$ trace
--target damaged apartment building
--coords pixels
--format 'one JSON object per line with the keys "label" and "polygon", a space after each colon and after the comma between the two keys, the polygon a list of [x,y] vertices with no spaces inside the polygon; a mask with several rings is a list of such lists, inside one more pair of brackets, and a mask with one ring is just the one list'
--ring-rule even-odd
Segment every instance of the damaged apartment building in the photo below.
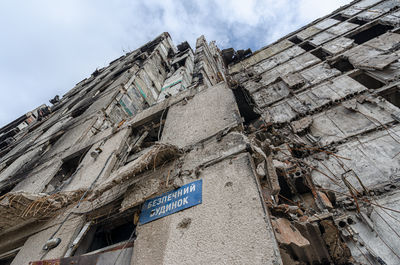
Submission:
{"label": "damaged apartment building", "polygon": [[43,106],[0,129],[0,265],[107,264],[137,265],[142,264],[270,264],[276,265],[343,264],[400,265],[400,1],[396,0],[362,0],[353,2],[257,51],[228,49],[220,50],[214,42],[208,43],[202,35],[192,48],[186,41],[175,47],[168,32],[137,49],[124,55],[80,82],[66,94],[51,100],[51,107]]}

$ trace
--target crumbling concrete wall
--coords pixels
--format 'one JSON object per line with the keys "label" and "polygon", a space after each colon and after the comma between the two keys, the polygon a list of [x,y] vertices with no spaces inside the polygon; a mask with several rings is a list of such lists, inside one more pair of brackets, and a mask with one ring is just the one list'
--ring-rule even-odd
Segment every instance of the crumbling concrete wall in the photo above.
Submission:
{"label": "crumbling concrete wall", "polygon": [[221,83],[202,92],[196,95],[189,102],[184,101],[174,106],[169,109],[161,141],[183,147],[194,144],[202,140],[212,136],[225,129],[238,126],[240,119],[238,111],[232,91],[226,85],[226,83]]}
{"label": "crumbling concrete wall", "polygon": [[[258,121],[248,128],[256,144],[266,153],[270,153],[279,180],[280,190],[276,196],[267,175],[264,181],[265,199],[270,206],[275,227],[283,233],[277,237],[285,264],[320,263],[324,260],[338,264],[361,262],[371,264],[398,264],[400,253],[395,246],[399,236],[385,237],[385,231],[395,231],[394,225],[376,217],[371,208],[385,209],[392,214],[396,214],[396,207],[384,208],[383,203],[377,203],[377,199],[383,199],[396,189],[399,167],[397,157],[400,152],[398,130],[400,106],[397,100],[398,60],[398,24],[394,22],[399,3],[395,1],[376,1],[365,0],[354,2],[258,51],[248,58],[229,66],[229,72],[233,77],[232,84],[248,91],[255,105],[254,110],[259,113],[266,126],[260,126]],[[310,224],[320,226],[322,233],[313,235],[309,229],[299,229],[298,223],[306,221]],[[325,254],[310,250],[318,242],[322,242],[326,249]],[[368,244],[372,234],[381,239]],[[288,231],[288,226],[296,226],[298,232]],[[375,252],[376,242],[380,242],[380,250]],[[353,216],[348,224],[346,216]],[[263,169],[262,162],[256,167]],[[316,220],[311,216],[320,216]],[[370,227],[381,227],[377,230]],[[264,171],[260,170],[261,177]]]}
{"label": "crumbling concrete wall", "polygon": [[[262,264],[266,263],[279,264],[279,256],[268,219],[264,219],[268,213],[264,211],[249,157],[246,153],[236,157],[232,157],[204,169],[198,177],[203,180],[203,203],[198,206],[139,227],[133,260],[133,264]],[[159,247],[155,250],[151,247],[154,243]]]}
{"label": "crumbling concrete wall", "polygon": [[[12,141],[8,139],[0,151],[0,206],[2,213],[0,236],[8,241],[0,243],[0,258],[18,253],[12,264],[21,264],[37,259],[63,258],[68,248],[73,255],[72,240],[82,240],[84,233],[77,238],[84,220],[96,222],[108,214],[113,217],[131,213],[135,229],[130,237],[131,242],[136,236],[132,260],[124,255],[124,264],[340,264],[398,264],[400,260],[398,225],[399,136],[400,106],[398,82],[399,76],[399,2],[390,0],[357,0],[257,51],[227,49],[221,52],[214,42],[208,43],[204,36],[198,37],[194,51],[186,41],[175,48],[168,33],[117,59],[79,83],[62,97],[52,99],[51,113],[26,126],[20,126]],[[137,223],[140,207],[146,200],[198,179],[203,180],[203,203],[143,225]],[[41,249],[55,230],[62,240],[60,245],[49,251]],[[121,252],[130,252],[130,246],[125,250],[114,250],[103,254],[111,260]],[[20,124],[19,119],[6,128]]]}

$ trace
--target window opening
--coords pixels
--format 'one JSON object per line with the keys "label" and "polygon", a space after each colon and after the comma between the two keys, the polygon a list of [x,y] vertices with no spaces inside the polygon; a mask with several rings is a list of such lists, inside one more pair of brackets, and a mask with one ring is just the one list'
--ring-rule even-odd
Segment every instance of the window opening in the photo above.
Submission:
{"label": "window opening", "polygon": [[388,90],[390,91],[385,91],[385,93],[382,93],[381,96],[383,97],[392,104],[400,108],[400,92],[398,88],[396,87],[393,89]]}
{"label": "window opening", "polygon": [[232,90],[234,94],[239,110],[240,115],[243,117],[244,121],[244,125],[248,125],[260,117],[260,115],[253,110],[254,106],[256,105],[249,92],[240,86],[233,89]]}
{"label": "window opening", "polygon": [[87,252],[91,252],[109,246],[122,242],[128,241],[130,237],[134,230],[133,218],[129,219],[122,219],[115,220],[111,223],[106,223],[96,226],[92,241],[87,251]]}
{"label": "window opening", "polygon": [[339,14],[336,15],[331,18],[342,22],[347,20],[349,18],[344,17],[343,15],[339,13]]}
{"label": "window opening", "polygon": [[52,179],[46,186],[44,190],[47,193],[52,194],[57,192],[61,190],[65,185],[69,183],[74,174],[78,171],[78,167],[81,161],[86,154],[88,150],[88,148],[86,149],[81,151],[75,154],[74,157],[68,159],[64,161],[62,165],[58,171]]}
{"label": "window opening", "polygon": [[350,77],[358,82],[369,89],[377,89],[383,87],[385,84],[376,79],[369,75],[364,72],[359,72],[353,75],[350,75]]}
{"label": "window opening", "polygon": [[18,253],[21,248],[21,247],[14,249],[2,254],[0,254],[0,265],[10,265]]}
{"label": "window opening", "polygon": [[188,57],[184,57],[186,58],[183,58],[180,60],[174,63],[174,65],[173,65],[175,69],[179,69],[181,67],[185,66],[186,62],[186,61]]}
{"label": "window opening", "polygon": [[6,194],[12,190],[15,186],[17,184],[10,184],[12,185],[7,185],[0,190],[0,197]]}
{"label": "window opening", "polygon": [[131,209],[121,213],[118,212],[119,208],[112,205],[112,208],[106,207],[108,211],[112,211],[113,212],[93,220],[90,228],[80,242],[73,256],[78,256],[107,249],[111,246],[122,244],[132,243],[136,238],[135,231],[136,227],[135,222],[138,210],[138,208]]}
{"label": "window opening", "polygon": [[314,49],[315,47],[308,42],[305,42],[299,45],[299,46],[306,51],[310,51]]}
{"label": "window opening", "polygon": [[0,259],[0,265],[10,265],[15,257],[16,256],[10,256],[12,257],[3,258],[5,259]]}
{"label": "window opening", "polygon": [[350,71],[354,69],[353,65],[349,62],[348,58],[344,57],[339,58],[339,59],[329,63],[331,67],[332,67],[338,70],[343,73],[349,72]]}
{"label": "window opening", "polygon": [[296,35],[288,39],[289,41],[295,44],[299,44],[303,41],[299,38],[298,39],[298,35],[297,37]]}
{"label": "window opening", "polygon": [[330,54],[326,52],[321,48],[319,48],[311,52],[310,53],[312,54],[323,61],[327,58],[326,57],[330,56]]}
{"label": "window opening", "polygon": [[177,44],[177,48],[179,52],[183,52],[190,48],[191,48],[188,42],[186,41],[183,42],[178,45]]}
{"label": "window opening", "polygon": [[388,25],[377,24],[373,26],[372,26],[357,33],[349,37],[354,40],[354,42],[358,44],[362,44],[381,35],[382,35],[390,30],[391,30],[395,27]]}
{"label": "window opening", "polygon": [[15,141],[14,136],[18,133],[19,129],[17,128],[13,128],[13,129],[1,135],[0,136],[0,149],[2,149],[9,146],[10,145]]}
{"label": "window opening", "polygon": [[363,25],[369,22],[367,21],[361,20],[356,17],[356,18],[351,19],[349,22],[354,24]]}
{"label": "window opening", "polygon": [[142,154],[139,152],[153,145],[157,142],[161,140],[162,135],[168,111],[168,107],[163,110],[159,114],[152,118],[152,120],[143,125],[138,128],[133,130],[131,136],[127,142],[126,149],[126,155],[116,164],[115,169],[119,167],[135,160]]}

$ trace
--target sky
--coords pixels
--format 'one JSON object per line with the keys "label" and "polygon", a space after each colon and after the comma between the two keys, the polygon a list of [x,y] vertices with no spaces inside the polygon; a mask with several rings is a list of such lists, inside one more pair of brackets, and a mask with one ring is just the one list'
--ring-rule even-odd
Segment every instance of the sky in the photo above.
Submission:
{"label": "sky", "polygon": [[232,47],[236,49],[250,48],[254,51],[307,24],[318,18],[328,14],[343,5],[348,4],[350,0],[173,0],[112,0],[1,0],[0,6],[0,127],[42,104],[51,105],[48,101],[57,94],[61,96],[74,87],[76,83],[89,76],[97,68],[107,66],[109,62],[157,37],[161,32],[169,32],[175,45],[187,40],[194,49],[197,36],[204,35],[208,41],[215,40],[220,49]]}

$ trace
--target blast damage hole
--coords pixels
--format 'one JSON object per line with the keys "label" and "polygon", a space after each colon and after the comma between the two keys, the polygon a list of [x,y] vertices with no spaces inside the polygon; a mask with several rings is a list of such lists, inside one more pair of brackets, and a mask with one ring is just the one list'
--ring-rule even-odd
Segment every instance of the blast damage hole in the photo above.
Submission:
{"label": "blast damage hole", "polygon": [[260,116],[260,115],[253,110],[255,103],[250,94],[248,91],[241,87],[237,87],[232,89],[233,92],[237,103],[240,115],[243,117],[244,121],[244,125],[248,125],[257,120]]}
{"label": "blast damage hole", "polygon": [[345,73],[350,71],[354,69],[353,65],[349,62],[348,58],[340,58],[340,59],[330,63],[330,66],[338,70],[343,73]]}
{"label": "blast damage hole", "polygon": [[354,40],[354,42],[358,44],[362,44],[381,35],[385,34],[385,33],[394,28],[393,26],[380,24],[376,24],[376,25],[370,27],[366,29],[351,36],[349,37]]}

